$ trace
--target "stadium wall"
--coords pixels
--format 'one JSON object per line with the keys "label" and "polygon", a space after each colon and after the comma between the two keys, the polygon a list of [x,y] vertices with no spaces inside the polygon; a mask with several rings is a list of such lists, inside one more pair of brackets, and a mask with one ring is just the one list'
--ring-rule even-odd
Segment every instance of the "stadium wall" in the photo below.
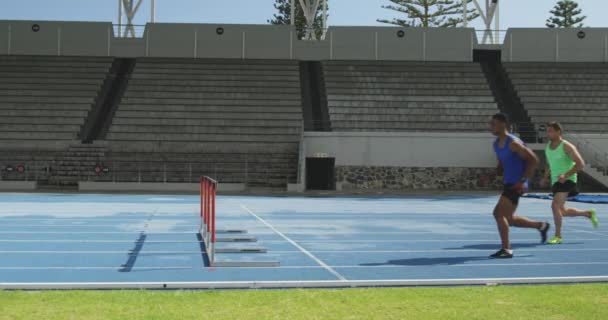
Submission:
{"label": "stadium wall", "polygon": [[338,190],[367,189],[392,189],[396,190],[429,189],[473,190],[478,189],[496,189],[499,185],[499,180],[495,177],[496,159],[491,146],[494,138],[486,133],[460,133],[456,132],[444,133],[405,132],[397,133],[362,132],[305,132],[304,137],[304,152],[306,157],[335,157],[336,169],[336,186]]}
{"label": "stadium wall", "polygon": [[508,30],[502,50],[502,59],[506,62],[608,62],[608,28],[579,28],[565,29],[533,28],[514,28]]}
{"label": "stadium wall", "polygon": [[111,23],[101,22],[16,21],[0,21],[0,54],[43,55],[142,57],[201,58],[266,59],[328,60],[401,60],[424,61],[472,61],[472,51],[477,42],[474,29],[399,28],[395,27],[329,27],[325,41],[299,41],[292,26],[257,25],[186,24],[166,23],[147,24],[139,39],[117,37]]}

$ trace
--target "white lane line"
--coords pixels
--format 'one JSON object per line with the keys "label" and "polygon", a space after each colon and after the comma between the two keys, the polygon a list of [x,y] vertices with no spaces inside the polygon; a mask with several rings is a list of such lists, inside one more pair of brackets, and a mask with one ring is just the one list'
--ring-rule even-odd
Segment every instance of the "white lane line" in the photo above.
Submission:
{"label": "white lane line", "polygon": [[574,232],[570,232],[567,230],[564,231],[564,233],[583,233],[587,234],[598,235],[608,237],[608,234],[604,233],[603,231],[593,230],[584,230],[576,228],[568,227],[568,229],[570,229],[574,230]]}
{"label": "white lane line", "polygon": [[[0,224],[0,227],[23,228],[23,227],[50,228],[62,227],[81,228],[104,227],[108,227],[115,228],[118,226],[115,224],[98,225],[90,224]],[[181,228],[185,228],[189,227],[191,228],[198,227],[198,224],[178,224],[174,227]],[[131,228],[143,228],[146,222],[141,222],[134,224],[130,225]],[[158,222],[162,222],[162,220],[156,219],[154,220]]]}
{"label": "white lane line", "polygon": [[[308,250],[309,252],[320,253],[358,254],[364,253],[369,254],[400,253],[443,253],[466,252],[486,252],[490,250],[482,249],[455,249],[451,250],[433,249],[428,250]],[[125,254],[125,251],[89,251],[41,250],[1,250],[0,254],[87,254]],[[577,249],[514,249],[518,252],[540,252],[587,251],[595,252],[600,251],[608,251],[608,248],[579,248]],[[163,255],[190,254],[200,255],[207,253],[200,251],[145,251],[137,255],[150,255],[154,254]],[[301,250],[273,250],[268,254],[292,254],[301,253]]]}
{"label": "white lane line", "polygon": [[[372,254],[381,253],[441,253],[464,252],[488,252],[493,250],[487,249],[448,249],[450,250],[442,249],[432,249],[426,250],[422,249],[420,250],[310,250],[310,252],[319,253],[358,253]],[[514,251],[519,252],[551,252],[574,251],[578,252],[585,251],[595,252],[598,251],[608,251],[608,248],[584,248],[562,249],[519,249],[515,247]],[[273,250],[272,253],[282,254],[296,252],[298,251],[277,251]]]}
{"label": "white lane line", "polygon": [[[132,244],[135,242],[132,240],[90,240],[68,239],[0,239],[0,243],[38,243],[42,242],[49,243],[47,242],[58,243],[125,243]],[[145,243],[148,244],[157,244],[172,243],[170,244],[179,243],[195,243],[197,244],[203,241],[190,240],[192,241],[179,240],[155,241],[150,241],[146,240]]]}
{"label": "white lane line", "polygon": [[[399,240],[375,240],[377,239],[369,240],[344,240],[322,239],[318,239],[314,240],[299,240],[300,243],[408,243],[427,242],[431,243],[438,242],[452,243],[457,242],[474,242],[491,243],[495,243],[495,239],[421,239]],[[568,241],[608,241],[608,239],[602,239],[596,238],[592,239],[584,238],[568,238]],[[537,238],[533,239],[517,239],[515,243],[531,242],[540,244],[538,239]],[[284,241],[278,240],[260,240],[260,242],[265,243],[279,243]]]}
{"label": "white lane line", "polygon": [[[548,263],[540,262],[538,263],[489,263],[483,264],[479,263],[475,264],[448,264],[422,265],[367,265],[332,265],[331,268],[350,269],[381,269],[385,268],[392,269],[440,267],[454,267],[458,268],[465,267],[502,267],[525,266],[585,266],[608,265],[608,262],[564,262]],[[241,267],[186,267],[182,266],[170,267],[144,267],[134,268],[134,270],[160,270],[183,269],[209,270],[228,269],[236,269],[240,270],[247,269],[266,269],[270,270],[285,269],[326,269],[326,266],[316,265],[304,265],[300,266],[295,265],[291,266],[269,267],[249,267],[245,268]],[[67,267],[0,267],[0,270],[88,270],[119,270],[123,268],[111,267],[90,267],[71,266]]]}
{"label": "white lane line", "polygon": [[[442,239],[421,239],[399,240],[344,240],[322,239],[316,240],[298,240],[299,243],[316,243],[320,244],[331,243],[417,243],[419,242],[424,243],[447,242],[445,243],[464,242],[479,242],[491,244],[497,244],[494,239]],[[95,240],[73,239],[0,239],[0,243],[30,243],[34,242],[71,243],[128,243],[132,244],[133,240]],[[174,240],[152,241],[145,240],[146,244],[180,243],[198,243],[199,241],[193,240],[189,241],[185,240]],[[567,241],[608,241],[606,238],[568,238]],[[258,243],[281,243],[286,242],[283,240],[271,240],[259,239]],[[517,243],[531,242],[538,243],[538,239],[517,239]]]}
{"label": "white lane line", "polygon": [[[117,254],[122,255],[126,254],[130,255],[134,254],[130,250],[116,251],[67,251],[62,251],[0,251],[1,254],[80,254],[84,255],[99,254]],[[167,255],[188,254],[197,255],[206,254],[205,252],[195,251],[142,251],[134,255],[143,256],[154,254],[157,255]],[[292,252],[298,252],[297,250]]]}
{"label": "white lane line", "polygon": [[[0,235],[5,234],[67,234],[65,233],[74,234],[129,234],[140,233],[141,231],[137,230],[139,231],[107,232],[102,231],[98,232],[88,232],[72,231],[68,232],[64,231],[61,232],[55,231],[0,231]],[[146,232],[147,235],[164,234],[192,234],[196,233],[194,230],[193,231],[181,232]]]}
{"label": "white lane line", "polygon": [[278,230],[269,223],[260,217],[247,207],[245,205],[241,205],[241,208],[250,214],[265,225],[272,230],[278,235],[297,248],[303,253],[309,257],[322,267],[324,268],[335,276],[342,281],[347,281],[347,279],[339,273],[337,272],[331,267],[326,264],[321,260],[305,249],[297,243]]}
{"label": "white lane line", "polygon": [[[420,250],[307,250],[310,252],[325,254],[325,253],[342,254],[375,254],[398,253],[443,253],[466,252],[487,252],[491,250],[483,249],[454,249],[450,250],[440,249],[433,249],[425,250]],[[126,251],[83,251],[39,250],[1,250],[0,254],[121,254],[125,254]],[[597,252],[608,251],[608,248],[587,248],[565,249],[516,249],[517,252],[566,252],[571,251],[582,252],[580,251]],[[191,254],[198,255],[207,253],[196,251],[143,251],[137,255],[148,255],[155,254],[162,255]],[[268,253],[272,255],[283,254],[292,254],[301,253],[301,250],[273,250]]]}
{"label": "white lane line", "polygon": [[[68,267],[0,267],[0,270],[122,270],[125,268],[119,267],[88,267],[70,266]],[[198,267],[190,267],[178,266],[176,267],[135,267],[131,269],[132,271],[143,270],[168,270],[183,269],[181,270],[190,269],[202,269]]]}

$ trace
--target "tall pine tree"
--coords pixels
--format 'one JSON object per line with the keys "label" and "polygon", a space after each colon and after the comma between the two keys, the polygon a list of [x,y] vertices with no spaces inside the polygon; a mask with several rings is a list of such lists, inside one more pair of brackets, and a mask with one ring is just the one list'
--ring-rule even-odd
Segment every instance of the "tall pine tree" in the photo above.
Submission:
{"label": "tall pine tree", "polygon": [[[464,22],[463,17],[463,1],[471,4],[474,0],[390,0],[394,4],[383,6],[383,8],[396,11],[404,14],[406,18],[395,18],[391,20],[381,19],[377,19],[378,22],[407,27],[455,27]],[[472,21],[480,16],[476,9],[472,9],[473,5],[469,5],[467,12],[467,20]]]}
{"label": "tall pine tree", "polygon": [[[268,23],[276,25],[291,25],[291,0],[275,0],[274,8],[279,12],[273,15],[273,19],[268,20]],[[295,13],[295,27],[297,31],[298,38],[300,39],[304,38],[306,31],[306,21],[302,7],[298,0],[296,0]],[[316,38],[320,40],[323,33],[323,25],[322,21],[323,9],[322,1],[317,11],[313,25],[315,30]]]}
{"label": "tall pine tree", "polygon": [[580,16],[582,10],[578,8],[578,4],[576,1],[566,0],[560,0],[550,12],[553,16],[546,20],[546,26],[550,28],[562,28],[583,27],[583,22],[586,18],[586,16]]}

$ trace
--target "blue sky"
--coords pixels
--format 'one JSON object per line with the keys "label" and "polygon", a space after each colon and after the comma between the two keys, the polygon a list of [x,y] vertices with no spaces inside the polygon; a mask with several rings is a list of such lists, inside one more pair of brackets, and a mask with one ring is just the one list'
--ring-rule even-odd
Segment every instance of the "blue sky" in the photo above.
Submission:
{"label": "blue sky", "polygon": [[[274,13],[273,0],[156,0],[157,22],[229,23],[244,23],[263,24]],[[52,20],[117,21],[118,0],[0,0],[0,20]],[[387,0],[330,0],[331,11],[329,25],[378,25],[376,18],[391,18],[398,13],[383,9],[381,5],[391,3]],[[501,11],[501,29],[512,27],[543,27],[549,11],[557,0],[502,0]],[[587,16],[586,25],[593,27],[608,27],[608,0],[578,0],[580,5]],[[143,24],[149,17],[149,0],[145,0],[136,23]],[[479,18],[473,25],[477,28],[483,28]]]}

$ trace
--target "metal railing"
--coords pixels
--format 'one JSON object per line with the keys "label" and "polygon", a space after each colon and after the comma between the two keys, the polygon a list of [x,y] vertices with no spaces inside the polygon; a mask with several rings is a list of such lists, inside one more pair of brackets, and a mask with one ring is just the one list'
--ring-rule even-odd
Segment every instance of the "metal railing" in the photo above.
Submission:
{"label": "metal railing", "polygon": [[504,43],[506,38],[507,30],[475,30],[477,38],[479,44],[487,44],[500,45]]}
{"label": "metal railing", "polygon": [[113,24],[113,33],[116,38],[143,38],[146,29],[146,25],[125,25]]}

